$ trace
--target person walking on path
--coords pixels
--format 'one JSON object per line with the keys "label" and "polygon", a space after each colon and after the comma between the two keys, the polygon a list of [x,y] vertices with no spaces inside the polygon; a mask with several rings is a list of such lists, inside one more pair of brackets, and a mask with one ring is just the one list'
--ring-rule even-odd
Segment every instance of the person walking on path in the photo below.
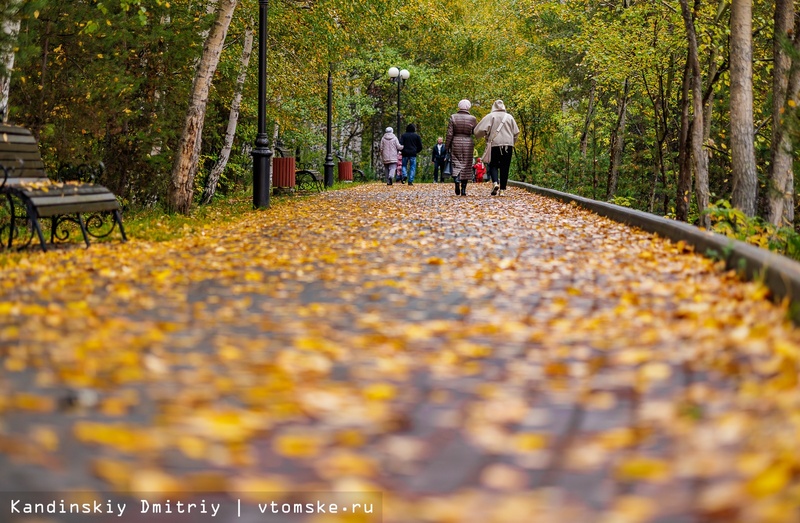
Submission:
{"label": "person walking on path", "polygon": [[445,145],[451,156],[452,168],[452,174],[454,178],[456,195],[466,196],[466,188],[469,181],[472,177],[472,164],[474,147],[473,132],[477,122],[476,117],[470,114],[471,102],[465,99],[458,102],[458,112],[451,115],[449,119]]}
{"label": "person walking on path", "polygon": [[416,129],[413,124],[409,124],[400,139],[400,144],[403,146],[402,151],[403,160],[402,161],[402,169],[404,177],[408,180],[408,186],[413,185],[416,172],[417,154],[423,151],[423,147],[421,137],[416,133]]}
{"label": "person walking on path", "polygon": [[384,170],[387,185],[392,185],[397,167],[397,162],[398,156],[403,147],[399,142],[391,127],[387,127],[385,133],[380,142],[379,149],[381,159],[384,165]]}
{"label": "person walking on path", "polygon": [[438,183],[441,176],[441,182],[445,182],[443,172],[445,165],[446,156],[447,150],[443,142],[443,138],[441,136],[437,138],[437,144],[433,146],[432,151],[431,163],[433,164],[433,179],[434,183]]}
{"label": "person walking on path", "polygon": [[398,151],[396,162],[396,166],[397,176],[401,184],[405,184],[405,179],[403,171],[402,152]]}
{"label": "person walking on path", "polygon": [[476,138],[486,137],[486,149],[483,160],[488,166],[489,173],[493,183],[492,194],[503,196],[506,190],[512,156],[516,140],[520,130],[513,116],[508,113],[502,100],[495,100],[491,112],[484,117],[474,130]]}
{"label": "person walking on path", "polygon": [[475,180],[477,184],[483,182],[486,172],[486,168],[482,161],[482,160],[479,156],[475,161],[475,163],[473,167],[475,172]]}

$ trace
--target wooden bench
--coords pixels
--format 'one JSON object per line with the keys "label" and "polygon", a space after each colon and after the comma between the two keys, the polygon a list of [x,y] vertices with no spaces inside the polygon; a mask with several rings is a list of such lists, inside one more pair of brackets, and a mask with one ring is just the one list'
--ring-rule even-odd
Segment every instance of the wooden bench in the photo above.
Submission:
{"label": "wooden bench", "polygon": [[[9,222],[0,224],[0,240],[11,248],[15,239],[19,239],[24,247],[30,244],[36,235],[43,250],[47,249],[40,219],[50,219],[50,243],[69,239],[69,230],[64,226],[68,223],[78,224],[87,248],[90,244],[89,235],[98,238],[109,236],[118,225],[123,242],[127,240],[121,218],[121,206],[113,193],[105,187],[79,179],[52,180],[48,178],[37,143],[30,131],[20,126],[0,124],[0,195],[5,195],[8,206],[1,218]],[[74,171],[73,178],[80,178],[92,169],[79,168]],[[62,178],[68,178],[69,169],[61,170]],[[110,227],[104,224],[106,215],[111,218]],[[27,240],[22,236],[27,232]]]}

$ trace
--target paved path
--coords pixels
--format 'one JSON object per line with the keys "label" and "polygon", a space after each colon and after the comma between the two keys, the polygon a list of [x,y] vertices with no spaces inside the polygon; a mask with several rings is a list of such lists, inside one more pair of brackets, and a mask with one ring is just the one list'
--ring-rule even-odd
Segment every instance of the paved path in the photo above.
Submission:
{"label": "paved path", "polygon": [[[4,490],[58,491],[76,489],[153,494],[170,489],[229,492],[232,498],[255,492],[287,499],[308,491],[381,491],[384,522],[643,521],[796,521],[799,461],[797,371],[800,333],[784,321],[786,311],[765,301],[762,287],[744,283],[682,247],[573,207],[511,188],[506,198],[490,198],[488,185],[469,187],[469,197],[454,197],[450,185],[383,186],[375,184],[327,193],[249,214],[236,226],[194,234],[176,242],[97,245],[88,250],[27,255],[3,269],[0,285],[0,337],[4,367],[0,372],[0,486]],[[292,521],[300,519],[235,518],[227,511],[214,521]]]}

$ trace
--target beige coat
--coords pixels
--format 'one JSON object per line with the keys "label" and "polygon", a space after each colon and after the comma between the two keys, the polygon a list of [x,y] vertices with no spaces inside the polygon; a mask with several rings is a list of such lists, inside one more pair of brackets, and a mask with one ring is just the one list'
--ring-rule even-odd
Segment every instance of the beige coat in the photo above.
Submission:
{"label": "beige coat", "polygon": [[[493,105],[491,112],[485,116],[475,128],[474,132],[476,138],[487,137],[487,143],[487,147],[508,146],[514,146],[520,130],[514,118],[508,113],[502,100],[496,100]],[[505,123],[501,126],[498,125],[505,116]],[[491,137],[491,143],[488,142]]]}

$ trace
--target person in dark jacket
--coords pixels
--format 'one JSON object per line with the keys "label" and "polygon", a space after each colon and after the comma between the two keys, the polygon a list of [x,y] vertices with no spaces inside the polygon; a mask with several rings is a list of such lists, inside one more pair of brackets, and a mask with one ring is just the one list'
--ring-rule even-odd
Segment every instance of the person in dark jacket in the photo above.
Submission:
{"label": "person in dark jacket", "polygon": [[445,182],[443,171],[445,166],[447,150],[443,142],[443,137],[437,137],[437,144],[433,146],[431,161],[433,165],[433,179],[434,183],[438,183],[441,175],[441,182]]}
{"label": "person in dark jacket", "polygon": [[403,176],[408,180],[408,185],[413,185],[416,172],[417,154],[423,151],[423,146],[420,136],[416,132],[416,127],[412,124],[408,124],[406,131],[400,138],[400,144],[403,146],[402,153]]}
{"label": "person in dark jacket", "polygon": [[468,181],[472,179],[472,163],[474,149],[473,130],[477,123],[476,117],[470,114],[471,102],[465,99],[458,103],[458,112],[450,116],[446,138],[446,149],[451,152],[452,172],[455,183],[455,195],[466,196],[466,189]]}

